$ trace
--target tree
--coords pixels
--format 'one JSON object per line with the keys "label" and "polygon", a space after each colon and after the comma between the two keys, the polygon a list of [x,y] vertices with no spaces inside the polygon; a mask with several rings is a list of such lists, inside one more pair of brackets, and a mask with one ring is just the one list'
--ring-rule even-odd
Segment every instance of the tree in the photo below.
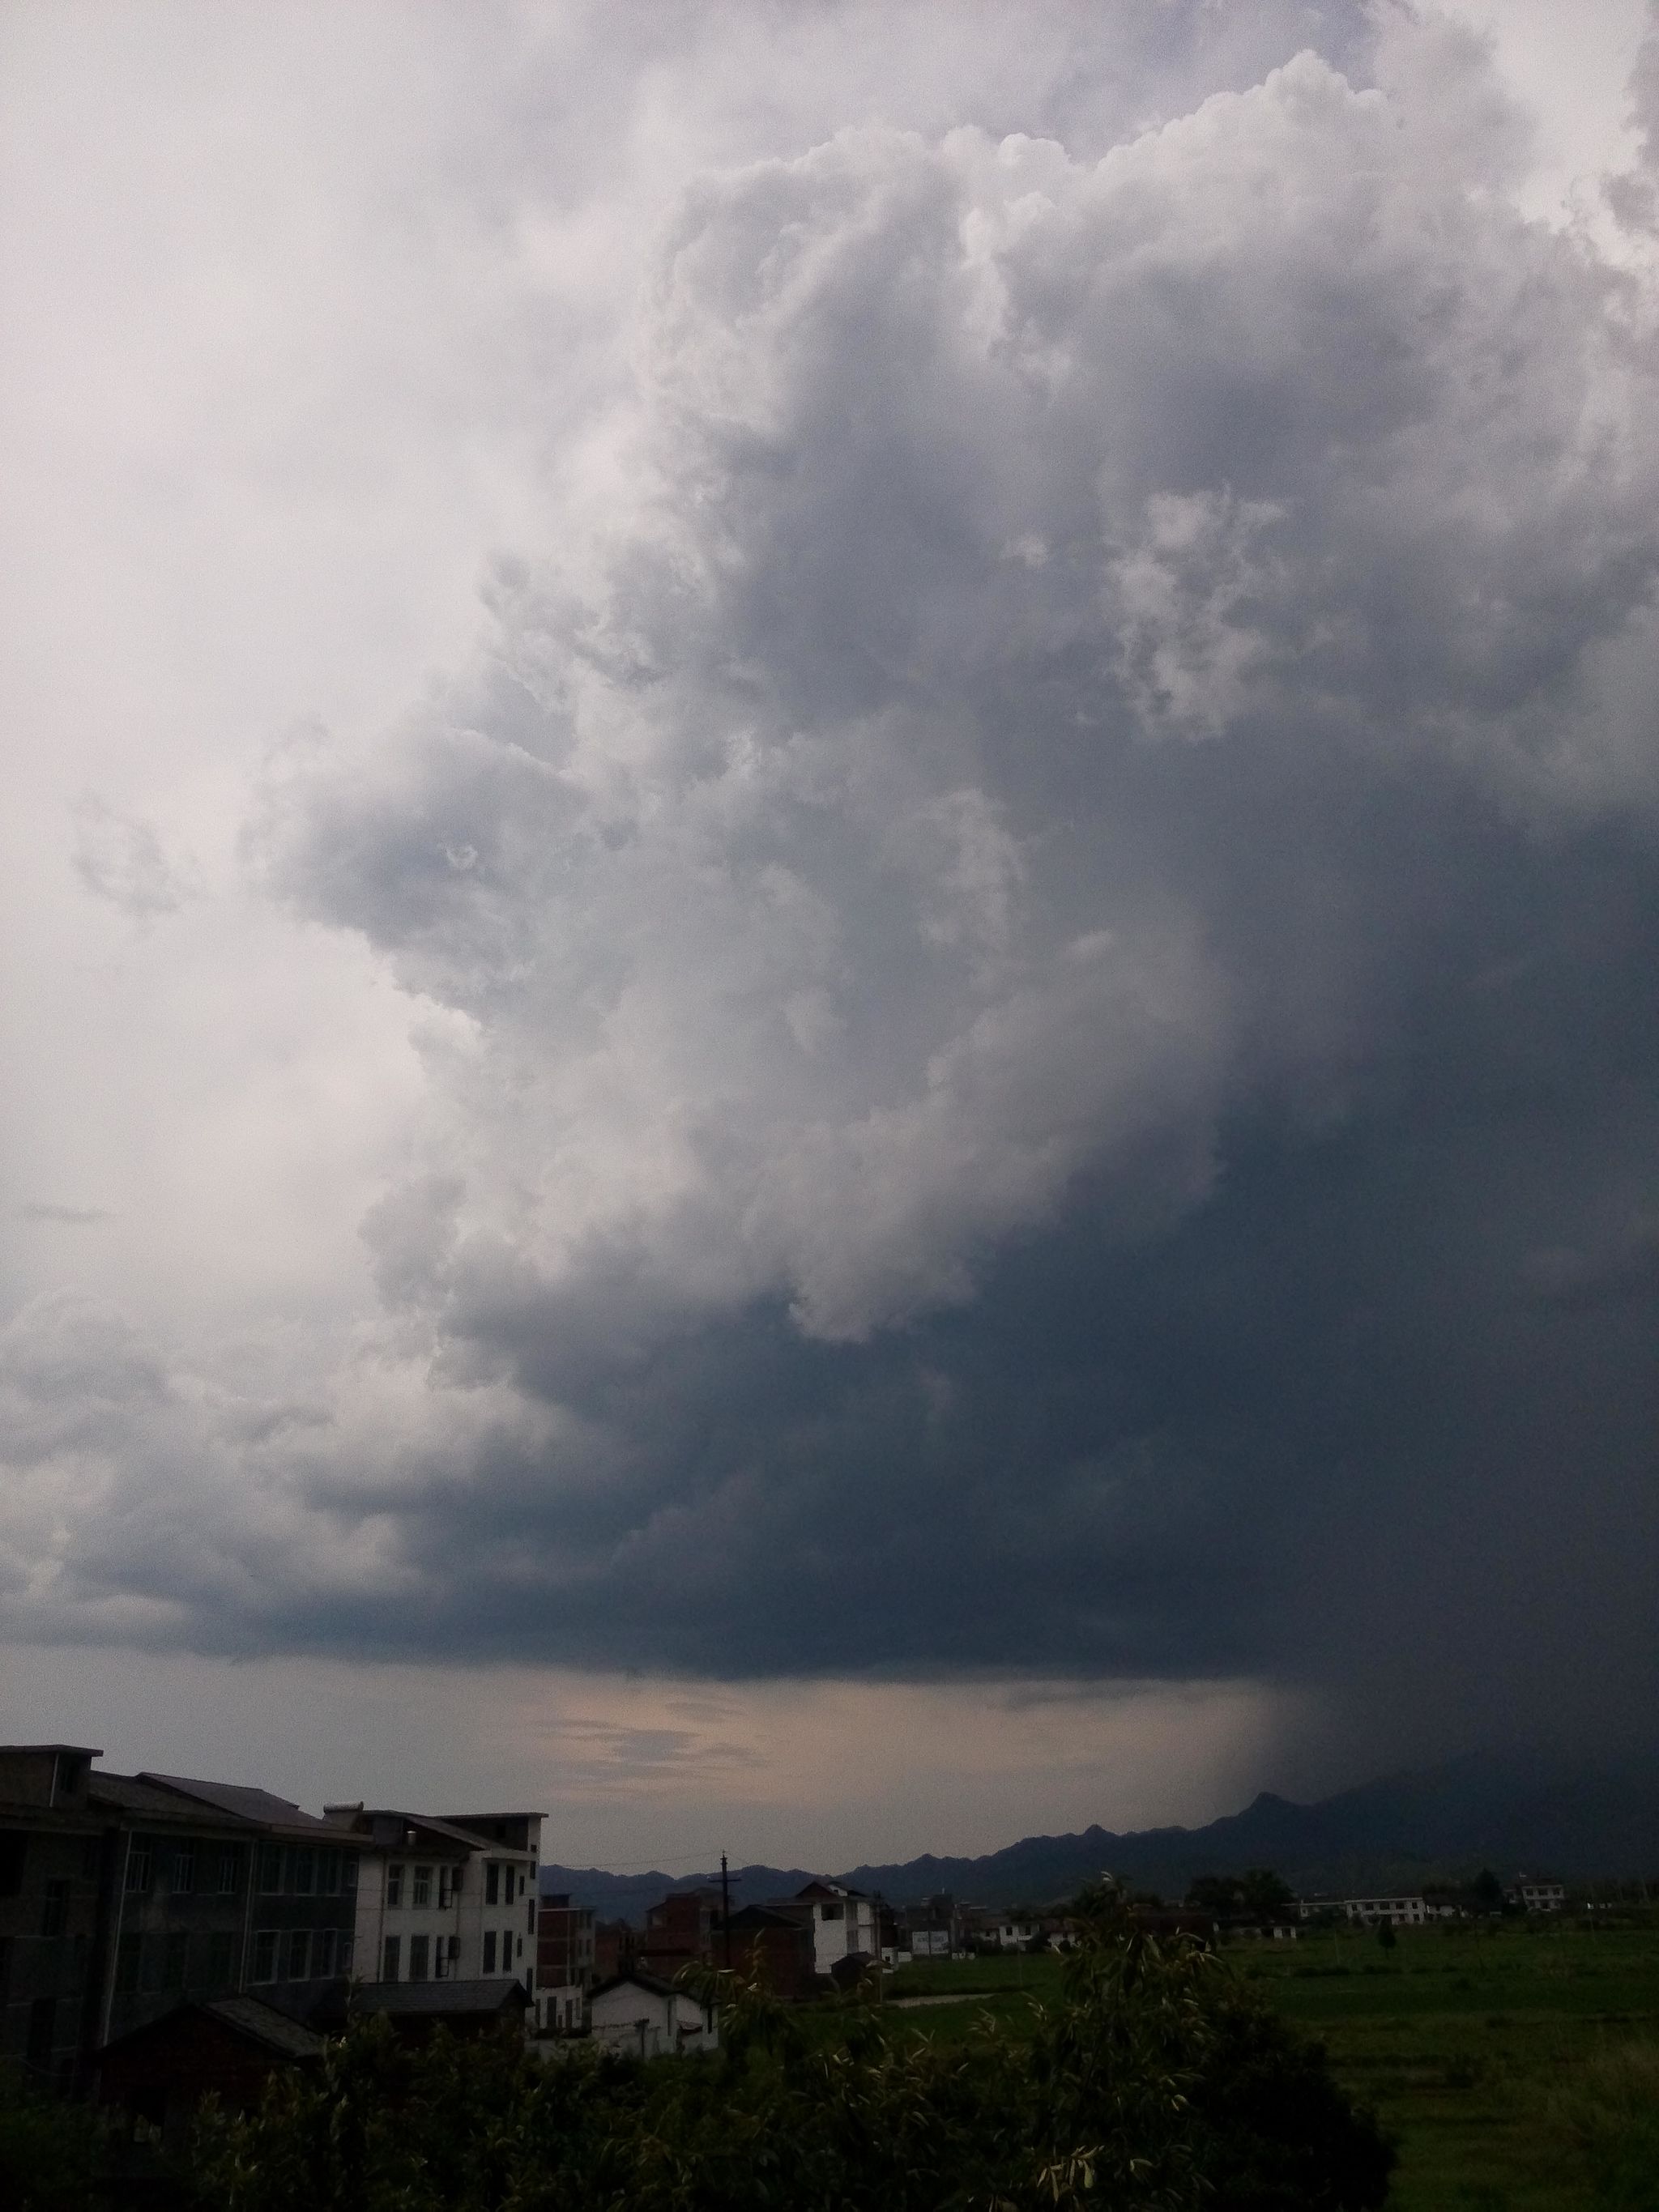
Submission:
{"label": "tree", "polygon": [[1377,1927],[1376,1938],[1379,1946],[1385,1950],[1391,1950],[1395,1948],[1397,1940],[1395,1929],[1392,1921],[1385,1917],[1379,1920]]}
{"label": "tree", "polygon": [[202,2131],[198,2179],[219,2212],[944,2212],[994,2203],[1011,2212],[1119,2205],[1152,2211],[1364,2212],[1382,2202],[1393,2156],[1372,2121],[1336,2090],[1320,2051],[1285,2027],[1213,1954],[1184,1940],[1160,1945],[1103,1907],[1066,1964],[1060,2000],[1022,2027],[988,2021],[964,2045],[929,2041],[860,1994],[841,2002],[835,2036],[825,2037],[823,2013],[782,2006],[757,1984],[708,1978],[724,2008],[719,2053],[643,2063],[587,2049],[545,2064],[512,2044],[434,2042],[410,2051],[375,2022],[352,2028],[313,2075],[279,2077],[254,2115],[210,2117]]}

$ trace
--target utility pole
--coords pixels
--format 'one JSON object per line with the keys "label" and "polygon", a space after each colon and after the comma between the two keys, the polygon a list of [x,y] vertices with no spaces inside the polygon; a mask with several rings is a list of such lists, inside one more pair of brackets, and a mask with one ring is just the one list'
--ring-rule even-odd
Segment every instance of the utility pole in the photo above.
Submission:
{"label": "utility pole", "polygon": [[722,1945],[723,1966],[729,1972],[731,1966],[730,1919],[730,1891],[727,1856],[723,1850],[720,1858],[720,1877],[722,1900]]}

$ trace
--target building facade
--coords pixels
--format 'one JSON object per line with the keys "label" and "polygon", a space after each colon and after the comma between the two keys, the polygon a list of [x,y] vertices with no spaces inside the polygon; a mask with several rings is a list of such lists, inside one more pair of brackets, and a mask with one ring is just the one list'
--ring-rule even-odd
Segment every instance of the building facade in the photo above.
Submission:
{"label": "building facade", "polygon": [[40,2084],[65,2090],[91,2087],[102,2047],[184,2004],[252,1992],[301,2019],[340,2002],[353,1964],[357,1848],[289,1802],[259,1790],[151,1773],[120,1777],[95,1771],[96,1748],[62,1745],[0,1747],[0,2051]]}
{"label": "building facade", "polygon": [[517,1979],[529,1996],[536,1990],[537,1874],[541,1813],[438,1816],[353,1803],[325,1807],[325,1819],[337,1832],[350,1835],[362,1856],[356,1900],[356,1951],[358,1978],[368,1984]]}

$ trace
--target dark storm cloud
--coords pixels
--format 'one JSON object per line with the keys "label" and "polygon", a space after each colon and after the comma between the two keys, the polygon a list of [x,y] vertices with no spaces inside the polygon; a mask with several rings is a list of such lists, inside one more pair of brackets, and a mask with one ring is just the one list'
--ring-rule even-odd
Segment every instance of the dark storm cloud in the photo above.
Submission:
{"label": "dark storm cloud", "polygon": [[[294,752],[274,775],[249,837],[269,886],[308,919],[360,933],[434,1012],[426,1152],[364,1223],[386,1312],[307,1395],[207,1394],[80,1309],[36,1310],[14,1328],[8,1384],[43,1442],[29,1466],[106,1486],[100,1523],[56,1550],[50,1590],[124,1634],[649,1665],[718,1674],[976,1668],[1334,1682],[1381,1735],[1408,1694],[1455,1735],[1523,1701],[1540,1725],[1630,1711],[1649,1678],[1656,1115],[1655,386],[1640,287],[1504,199],[1526,143],[1466,39],[1395,22],[1362,90],[1312,55],[1089,162],[1047,141],[866,131],[697,185],[672,228],[641,312],[628,464],[556,570],[501,569],[495,655],[371,750]],[[65,1343],[147,1442],[52,1441]],[[48,1473],[11,1582],[52,1515]]]}

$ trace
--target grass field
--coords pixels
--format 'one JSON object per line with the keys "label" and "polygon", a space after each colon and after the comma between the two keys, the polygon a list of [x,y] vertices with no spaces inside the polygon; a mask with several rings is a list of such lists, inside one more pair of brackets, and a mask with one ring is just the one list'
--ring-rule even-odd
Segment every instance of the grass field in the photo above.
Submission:
{"label": "grass field", "polygon": [[[1395,2212],[1585,2212],[1596,2202],[1588,2177],[1549,2110],[1551,2100],[1596,2055],[1637,2044],[1659,2048],[1659,1928],[1498,1925],[1401,1931],[1391,1952],[1361,1933],[1311,1935],[1280,1949],[1231,1948],[1227,1957],[1284,2014],[1326,2043],[1338,2078],[1375,2107],[1399,2143],[1401,2160],[1390,2203]],[[1016,2021],[1032,2001],[1058,1992],[1060,1961],[1015,1957],[921,1964],[890,1978],[889,1996],[958,1996],[963,2002],[908,2011],[906,2024],[917,2034],[955,2039],[984,2011]],[[1651,2195],[1625,2199],[1629,2212],[1659,2203],[1659,2172]]]}

